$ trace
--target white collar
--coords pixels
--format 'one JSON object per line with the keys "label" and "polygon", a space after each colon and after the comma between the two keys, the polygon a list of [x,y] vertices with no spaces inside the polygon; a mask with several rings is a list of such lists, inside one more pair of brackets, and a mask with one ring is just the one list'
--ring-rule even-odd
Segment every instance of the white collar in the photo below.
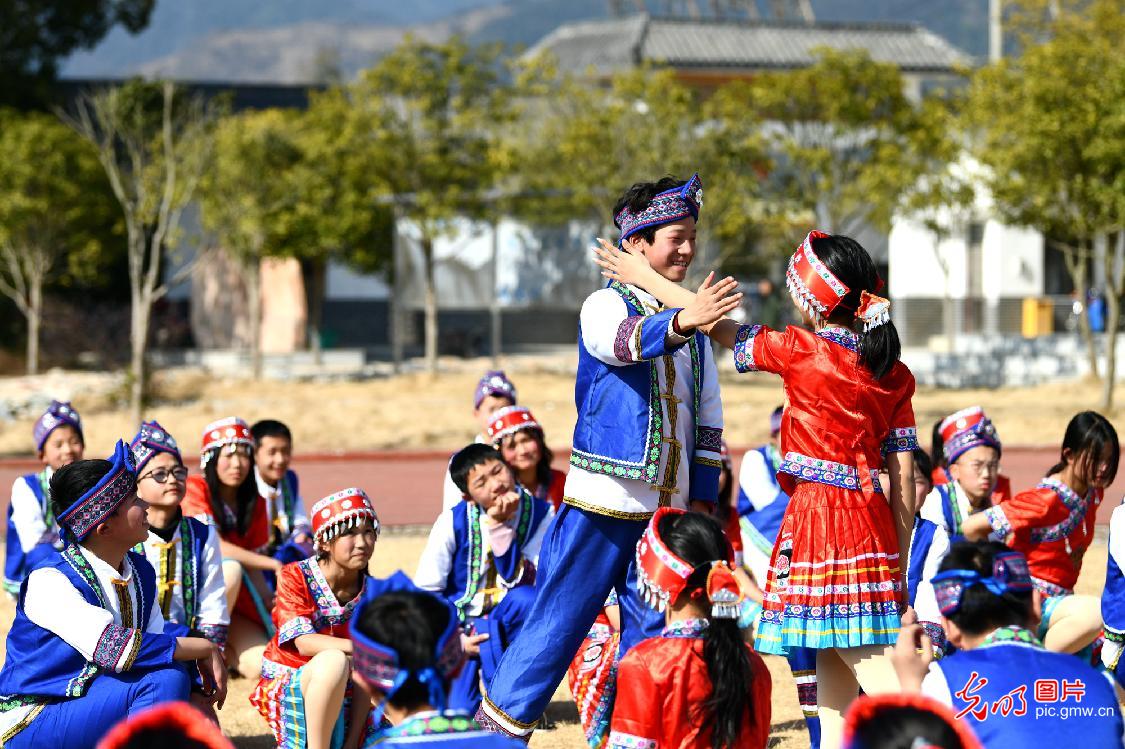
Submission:
{"label": "white collar", "polygon": [[281,494],[281,485],[275,488],[267,483],[262,476],[257,466],[255,464],[254,473],[259,496],[271,501]]}
{"label": "white collar", "polygon": [[127,553],[123,561],[123,571],[119,571],[102,559],[79,544],[78,550],[104,585],[108,585],[115,581],[129,582],[132,578],[133,568]]}

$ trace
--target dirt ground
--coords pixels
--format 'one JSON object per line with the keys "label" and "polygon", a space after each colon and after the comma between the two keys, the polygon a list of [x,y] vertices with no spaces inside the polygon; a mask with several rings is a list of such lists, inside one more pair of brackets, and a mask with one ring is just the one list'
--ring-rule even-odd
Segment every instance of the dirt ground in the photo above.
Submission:
{"label": "dirt ground", "polygon": [[[337,453],[389,449],[457,449],[478,430],[471,416],[471,395],[479,375],[490,366],[486,359],[443,362],[439,376],[417,373],[355,381],[299,382],[251,381],[210,377],[197,370],[171,370],[156,376],[154,405],[146,411],[145,418],[157,418],[192,454],[204,426],[213,419],[234,414],[251,421],[266,417],[284,420],[295,434],[297,453]],[[933,421],[968,405],[981,404],[990,413],[1006,445],[1057,445],[1072,414],[1096,406],[1097,386],[1079,382],[1000,390],[949,391],[922,387],[913,399],[922,443],[928,447]],[[92,455],[107,454],[116,438],[136,433],[126,411],[118,402],[121,390],[103,377],[92,387],[88,375],[54,374],[37,378],[0,378],[0,400],[21,398],[30,392],[73,400],[83,417],[88,448]],[[550,445],[568,445],[576,416],[573,400],[574,363],[564,356],[544,357],[519,356],[504,359],[503,365],[518,386],[521,404],[527,405],[544,426]],[[769,374],[737,375],[729,366],[729,355],[723,358],[722,384],[727,440],[732,445],[756,445],[767,436],[769,412],[783,399],[779,379]],[[29,455],[31,429],[36,412],[0,421],[0,456]]]}
{"label": "dirt ground", "polygon": [[[766,660],[773,679],[771,747],[779,749],[803,749],[808,746],[803,720],[796,696],[795,684],[783,659],[767,655]],[[239,749],[268,749],[275,746],[264,720],[250,704],[248,698],[256,682],[249,679],[231,681],[226,705],[220,714],[220,723]],[[565,683],[558,688],[548,714],[558,725],[554,730],[537,732],[530,743],[534,749],[568,749],[585,747],[583,735],[577,720],[577,713]],[[384,576],[400,568],[412,575],[426,539],[420,534],[390,533],[380,538],[370,568],[373,575]],[[1079,593],[1101,595],[1108,551],[1104,541],[1096,541],[1087,554],[1082,575],[1076,588]],[[0,636],[6,636],[15,609],[5,595],[0,600]]]}

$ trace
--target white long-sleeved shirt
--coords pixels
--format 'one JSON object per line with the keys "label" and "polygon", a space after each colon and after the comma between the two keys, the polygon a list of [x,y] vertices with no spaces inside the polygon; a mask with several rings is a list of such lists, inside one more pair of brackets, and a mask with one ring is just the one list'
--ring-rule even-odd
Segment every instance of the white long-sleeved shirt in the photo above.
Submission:
{"label": "white long-sleeved shirt", "polygon": [[[179,524],[171,540],[166,542],[152,530],[144,544],[144,554],[156,572],[157,596],[156,604],[166,619],[190,627],[195,626],[188,620],[184,604],[184,594],[182,529]],[[198,623],[202,632],[208,632],[211,627],[229,627],[230,620],[226,598],[226,591],[222,570],[222,556],[219,536],[214,526],[205,526],[208,535],[205,542],[203,558],[193,560],[199,571],[200,589],[196,591]],[[171,591],[165,611],[163,592],[167,587]]]}
{"label": "white long-sleeved shirt", "polygon": [[[661,442],[657,481],[664,483],[674,441],[679,447],[679,461],[670,475],[671,506],[686,509],[692,497],[688,497],[690,469],[696,442],[696,426],[722,430],[723,420],[717,372],[710,346],[701,346],[699,352],[703,373],[699,414],[694,414],[694,374],[689,346],[683,345],[662,359],[670,359],[672,366],[670,370],[660,361],[656,362],[664,438]],[[564,501],[585,509],[610,515],[642,518],[658,509],[661,493],[658,484],[597,473],[572,465],[567,474]],[[620,294],[608,287],[589,295],[579,313],[583,344],[589,354],[608,366],[650,366],[641,357],[638,338],[632,335],[621,341],[618,335],[622,322],[632,314]],[[644,307],[647,315],[660,311],[661,305],[651,294],[635,286],[628,286]],[[665,340],[671,345],[685,343],[688,339],[675,333],[670,321]],[[618,356],[621,346],[628,347],[628,362]],[[720,456],[717,451],[706,455],[718,462]]]}
{"label": "white long-sleeved shirt", "polygon": [[[941,562],[948,553],[950,546],[950,537],[940,523],[935,529],[934,535],[923,566],[922,577],[918,584],[915,597],[914,608],[920,621],[938,624],[942,621],[931,579],[938,573]],[[914,538],[912,532],[911,543],[912,554]]]}
{"label": "white long-sleeved shirt", "polygon": [[[942,494],[939,486],[935,486],[924,500],[920,513],[922,518],[934,522],[949,534],[953,533],[955,529],[950,528],[944,514]],[[952,500],[955,501],[962,522],[969,517],[973,511],[967,494],[960,486],[958,482],[953,481],[945,488],[950,492]]]}
{"label": "white long-sleeved shirt", "polygon": [[[421,556],[413,582],[420,588],[441,594],[445,591],[457,550],[458,540],[454,530],[453,509],[445,509],[434,523]],[[550,519],[554,512],[552,507],[522,548],[522,557],[537,566],[540,551]],[[466,616],[479,616],[483,611],[486,595],[487,580],[492,561],[482,566],[476,594],[465,610]],[[487,515],[482,512],[479,517],[484,554],[488,557],[489,528]],[[504,525],[513,530],[518,528],[522,506]]]}
{"label": "white long-sleeved shirt", "polygon": [[311,534],[311,525],[302,499],[299,495],[295,497],[293,518],[287,516],[281,484],[277,487],[273,487],[264,480],[256,465],[254,471],[259,496],[266,501],[267,513],[272,536],[272,528],[279,527],[284,541],[299,528],[303,528],[306,532]]}
{"label": "white long-sleeved shirt", "polygon": [[[49,528],[39,502],[24,477],[20,476],[13,483],[11,494],[11,522],[15,529],[23,552],[28,553],[40,542],[50,542],[58,545],[59,529],[57,523],[52,522]],[[54,471],[48,466],[45,470],[45,481],[48,483]]]}
{"label": "white long-sleeved shirt", "polygon": [[[50,631],[76,650],[88,661],[93,661],[98,645],[109,624],[150,633],[163,633],[165,621],[158,606],[153,605],[147,622],[137,621],[143,608],[134,581],[135,571],[127,556],[120,571],[81,547],[79,551],[91,567],[100,585],[107,608],[91,605],[60,570],[52,568],[38,568],[29,574],[24,601],[24,613],[31,622]],[[27,705],[0,713],[0,736],[5,734],[24,719],[37,706]],[[129,641],[122,647],[113,671],[119,672],[128,670],[134,649]],[[118,587],[126,593],[119,600]],[[115,586],[114,580],[128,585]],[[133,633],[130,638],[137,638],[141,634]],[[127,616],[122,611],[124,602]]]}

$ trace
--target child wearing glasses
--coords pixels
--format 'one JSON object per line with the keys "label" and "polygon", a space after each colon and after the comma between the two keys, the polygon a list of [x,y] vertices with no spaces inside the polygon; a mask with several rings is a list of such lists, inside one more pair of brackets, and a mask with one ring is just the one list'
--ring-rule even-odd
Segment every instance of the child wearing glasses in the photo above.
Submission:
{"label": "child wearing glasses", "polygon": [[[220,541],[217,530],[183,514],[181,506],[185,493],[188,470],[184,465],[175,439],[156,421],[144,422],[130,445],[137,472],[137,495],[147,503],[148,537],[137,551],[142,552],[156,572],[156,601],[166,621],[184,628],[183,633],[206,638],[221,649],[225,648],[230,620],[223,577]],[[197,690],[193,690],[191,703],[213,718],[210,701]]]}
{"label": "child wearing glasses", "polygon": [[928,636],[918,624],[905,622],[892,657],[903,693],[921,693],[951,707],[957,719],[968,724],[984,746],[994,749],[1036,746],[1068,746],[1080,738],[1085,747],[1121,747],[1123,723],[1112,685],[1102,674],[1077,658],[1046,650],[1035,631],[1038,600],[1026,556],[997,542],[955,543],[932,580],[946,636],[959,651],[934,663]]}
{"label": "child wearing glasses", "polygon": [[1001,443],[994,425],[980,406],[973,406],[954,413],[942,421],[939,428],[945,466],[944,473],[945,483],[936,484],[922,505],[921,517],[939,526],[951,537],[962,536],[964,522],[971,516],[992,506],[999,475],[999,463],[1001,455]]}

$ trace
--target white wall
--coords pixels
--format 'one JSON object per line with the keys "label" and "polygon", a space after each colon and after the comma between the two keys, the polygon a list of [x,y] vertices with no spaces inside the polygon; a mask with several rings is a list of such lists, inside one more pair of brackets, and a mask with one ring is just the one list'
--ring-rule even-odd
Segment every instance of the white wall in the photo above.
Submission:
{"label": "white wall", "polygon": [[982,290],[985,298],[990,299],[1036,296],[1043,294],[1044,284],[1044,242],[1041,234],[1032,230],[1005,225],[990,219],[985,226],[982,248],[982,262],[984,273],[982,280]]}
{"label": "white wall", "polygon": [[968,288],[966,271],[967,255],[965,239],[959,236],[940,240],[921,223],[908,219],[895,218],[888,240],[889,287],[894,298],[943,298],[947,293],[954,298],[965,298]]}

